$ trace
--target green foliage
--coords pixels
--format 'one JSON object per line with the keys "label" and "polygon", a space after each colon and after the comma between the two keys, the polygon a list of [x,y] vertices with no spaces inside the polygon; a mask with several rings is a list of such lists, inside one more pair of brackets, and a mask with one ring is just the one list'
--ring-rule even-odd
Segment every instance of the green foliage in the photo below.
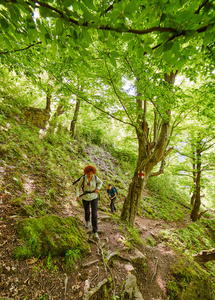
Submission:
{"label": "green foliage", "polygon": [[164,230],[160,232],[160,235],[161,239],[165,240],[169,245],[173,246],[182,253],[186,252],[189,255],[195,254],[199,252],[203,249],[210,249],[215,247],[215,239],[211,238],[211,234],[205,227],[202,222],[196,222],[198,223],[193,223],[189,224],[186,228],[182,229],[179,229],[174,232],[168,230]]}
{"label": "green foliage", "polygon": [[67,269],[73,270],[77,264],[81,259],[82,258],[82,254],[80,250],[81,249],[73,249],[75,250],[70,250],[66,252],[65,257],[66,261],[66,265]]}
{"label": "green foliage", "polygon": [[37,219],[36,218],[26,219],[18,222],[16,226],[19,238],[23,241],[23,245],[18,247],[14,250],[13,257],[19,259],[24,259],[29,258],[33,256],[37,257],[50,255],[53,256],[60,255],[65,255],[69,250],[73,250],[80,249],[80,251],[87,251],[89,246],[86,241],[86,236],[84,231],[79,228],[78,222],[74,218],[70,217],[66,218],[62,218],[52,215],[51,216],[47,216]]}
{"label": "green foliage", "polygon": [[187,212],[184,206],[188,206],[187,202],[189,198],[188,199],[188,195],[180,190],[173,180],[173,178],[169,175],[163,175],[162,177],[150,178],[146,186],[150,189],[149,195],[144,197],[145,198],[141,200],[139,212],[137,213],[144,214],[146,217],[158,219],[162,219],[168,221],[183,221]]}
{"label": "green foliage", "polygon": [[[133,244],[138,244],[138,243],[142,244],[143,242],[139,235],[139,231],[135,228],[131,227],[126,226],[128,227],[126,227],[129,232],[130,232],[132,240],[131,240]],[[129,239],[130,241],[130,238]]]}
{"label": "green foliage", "polygon": [[150,236],[146,238],[147,243],[151,246],[154,247],[156,246],[156,242],[154,238]]}

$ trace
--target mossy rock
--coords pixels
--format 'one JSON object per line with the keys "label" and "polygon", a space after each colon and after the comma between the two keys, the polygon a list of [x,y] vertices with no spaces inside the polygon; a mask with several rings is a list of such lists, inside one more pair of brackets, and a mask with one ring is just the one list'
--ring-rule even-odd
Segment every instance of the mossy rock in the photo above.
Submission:
{"label": "mossy rock", "polygon": [[18,222],[16,226],[17,232],[19,237],[22,242],[22,246],[16,248],[13,253],[13,257],[19,259],[26,259],[32,257],[43,257],[49,254],[53,256],[64,256],[68,250],[79,249],[82,253],[90,251],[90,247],[87,241],[87,236],[85,232],[81,229],[77,220],[72,217],[64,218],[59,217],[54,215],[50,215],[39,218],[29,218]]}
{"label": "mossy rock", "polygon": [[170,300],[185,300],[189,299],[196,300],[202,299],[207,300],[214,300],[213,287],[212,283],[210,279],[210,275],[199,266],[195,264],[188,261],[180,261],[172,267],[172,280],[167,283],[167,287],[168,295]]}

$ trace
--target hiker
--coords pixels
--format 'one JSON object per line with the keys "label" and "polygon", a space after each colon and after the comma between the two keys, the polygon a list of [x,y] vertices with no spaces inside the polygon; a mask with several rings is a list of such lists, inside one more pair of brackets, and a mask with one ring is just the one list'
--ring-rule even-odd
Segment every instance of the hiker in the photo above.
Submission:
{"label": "hiker", "polygon": [[[79,200],[79,196],[83,198],[82,202],[84,207],[85,214],[86,228],[90,228],[90,204],[91,206],[91,219],[93,231],[94,235],[96,239],[100,239],[99,238],[97,231],[97,217],[98,195],[99,188],[100,190],[102,186],[102,181],[95,175],[96,173],[96,169],[95,167],[91,165],[87,165],[84,169],[84,173],[85,175],[81,177],[80,181],[78,183],[76,190],[76,198],[77,202]],[[80,191],[81,187],[83,191],[82,195],[80,195]]]}
{"label": "hiker", "polygon": [[108,184],[107,194],[109,198],[111,201],[110,208],[112,213],[113,213],[118,210],[116,208],[115,206],[115,203],[117,192],[116,188],[114,187],[110,184]]}

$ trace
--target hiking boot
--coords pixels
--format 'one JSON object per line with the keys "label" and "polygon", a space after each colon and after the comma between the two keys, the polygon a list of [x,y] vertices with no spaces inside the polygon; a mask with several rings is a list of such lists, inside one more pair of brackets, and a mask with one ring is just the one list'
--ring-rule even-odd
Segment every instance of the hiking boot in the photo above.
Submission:
{"label": "hiking boot", "polygon": [[89,229],[90,225],[90,221],[87,221],[86,224],[86,228]]}
{"label": "hiking boot", "polygon": [[97,232],[95,233],[94,234],[94,238],[97,240],[99,240],[99,236]]}

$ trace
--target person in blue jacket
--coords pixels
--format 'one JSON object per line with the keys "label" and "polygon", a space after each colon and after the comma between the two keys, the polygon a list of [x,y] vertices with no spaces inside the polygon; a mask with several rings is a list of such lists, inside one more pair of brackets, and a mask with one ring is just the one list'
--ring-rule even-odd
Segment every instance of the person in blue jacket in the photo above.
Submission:
{"label": "person in blue jacket", "polygon": [[115,206],[116,197],[117,193],[116,188],[114,187],[110,184],[108,185],[107,194],[108,196],[111,201],[110,208],[112,213],[114,213],[116,210],[117,212],[117,210]]}

